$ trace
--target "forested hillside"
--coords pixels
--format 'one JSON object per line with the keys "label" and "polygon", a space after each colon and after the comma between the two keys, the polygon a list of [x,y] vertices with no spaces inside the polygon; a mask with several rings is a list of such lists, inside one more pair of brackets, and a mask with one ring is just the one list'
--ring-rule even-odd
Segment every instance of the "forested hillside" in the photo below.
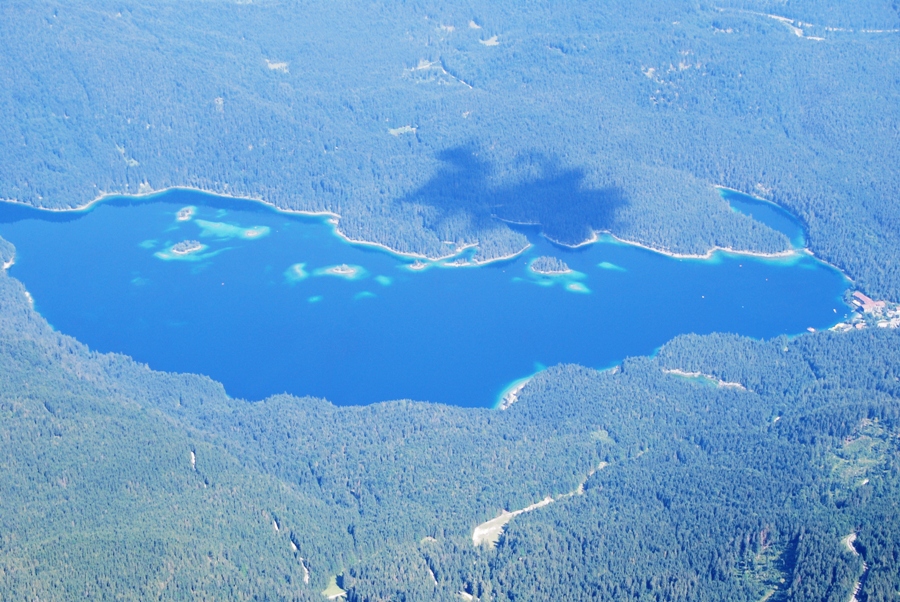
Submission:
{"label": "forested hillside", "polygon": [[134,193],[180,185],[264,199],[284,208],[336,212],[345,235],[435,257],[477,243],[480,261],[515,253],[527,243],[502,220],[540,224],[552,240],[576,245],[598,230],[673,252],[702,253],[714,246],[777,252],[790,246],[785,236],[730,210],[710,185],[724,185],[773,199],[801,217],[813,252],[844,269],[861,287],[877,297],[900,298],[898,186],[898,73],[900,14],[889,0],[855,2],[736,0],[720,3],[631,1],[530,4],[447,2],[377,3],[97,1],[13,0],[0,6],[0,153],[0,197],[47,207],[75,207],[108,192]]}
{"label": "forested hillside", "polygon": [[[0,413],[0,597],[7,599],[318,599],[333,575],[350,600],[455,600],[460,592],[484,600],[559,599],[706,600],[846,600],[859,581],[859,600],[895,600],[900,581],[895,562],[900,531],[896,502],[900,487],[900,363],[897,331],[878,329],[759,342],[727,335],[681,337],[666,345],[655,358],[632,358],[610,372],[560,365],[536,376],[506,411],[468,409],[404,401],[340,408],[325,401],[281,396],[257,402],[229,399],[219,385],[203,377],[157,373],[122,356],[97,354],[53,330],[31,309],[23,287],[3,273],[0,282]],[[503,510],[520,510],[549,497],[551,501],[509,521],[494,547],[473,545],[473,529]]]}

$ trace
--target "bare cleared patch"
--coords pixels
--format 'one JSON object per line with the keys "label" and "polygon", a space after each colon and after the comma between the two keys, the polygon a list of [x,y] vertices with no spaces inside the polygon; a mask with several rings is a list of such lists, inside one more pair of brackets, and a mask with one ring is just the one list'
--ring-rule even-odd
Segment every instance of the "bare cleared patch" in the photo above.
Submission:
{"label": "bare cleared patch", "polygon": [[412,133],[416,132],[417,128],[409,125],[408,125],[397,128],[392,128],[387,131],[394,136],[399,136],[403,134]]}
{"label": "bare cleared patch", "polygon": [[525,508],[512,512],[504,511],[498,516],[477,526],[473,532],[472,538],[475,546],[487,544],[493,547],[497,543],[505,525],[514,517],[524,513],[529,512],[554,502],[554,500],[551,496],[547,496],[542,500]]}
{"label": "bare cleared patch", "polygon": [[555,498],[549,495],[540,501],[522,509],[511,512],[504,510],[496,517],[478,525],[474,530],[472,536],[473,543],[476,547],[484,544],[495,547],[505,525],[518,515],[530,512],[558,501],[584,493],[584,486],[588,479],[599,470],[606,468],[610,464],[602,461],[598,466],[590,470],[575,489],[567,493],[559,495]]}
{"label": "bare cleared patch", "polygon": [[678,369],[664,369],[663,372],[667,374],[688,379],[693,379],[706,382],[722,388],[731,388],[743,390],[747,390],[740,382],[734,382],[724,381],[713,376],[699,372],[691,372]]}
{"label": "bare cleared patch", "polygon": [[278,72],[287,73],[289,72],[289,62],[280,62],[272,61],[266,58],[266,64],[269,70],[278,71]]}

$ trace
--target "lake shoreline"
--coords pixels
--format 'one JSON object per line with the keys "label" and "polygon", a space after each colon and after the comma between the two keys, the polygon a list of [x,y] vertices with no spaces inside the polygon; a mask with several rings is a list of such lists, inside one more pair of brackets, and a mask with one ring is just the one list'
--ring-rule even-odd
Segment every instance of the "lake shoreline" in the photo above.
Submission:
{"label": "lake shoreline", "polygon": [[[252,196],[241,196],[189,186],[172,186],[166,188],[149,190],[133,194],[105,192],[83,205],[67,208],[49,208],[28,204],[15,199],[0,199],[0,201],[39,210],[62,213],[69,212],[84,212],[105,201],[117,198],[147,198],[177,191],[188,191],[237,200],[255,202],[279,213],[317,217],[326,217],[336,235],[350,244],[378,248],[400,257],[424,260],[434,263],[451,259],[468,249],[479,246],[474,243],[457,248],[455,252],[435,257],[419,253],[394,249],[382,243],[351,238],[340,229],[340,214],[327,210],[320,211],[282,208],[260,197]],[[745,250],[737,250],[730,247],[714,246],[702,254],[680,253],[623,238],[607,230],[592,230],[591,236],[586,240],[573,244],[559,241],[542,232],[541,236],[552,243],[570,249],[575,249],[600,242],[603,236],[609,236],[617,242],[641,248],[673,258],[705,260],[710,259],[717,253],[766,259],[782,259],[805,253],[814,256],[808,248],[787,250],[773,253]],[[442,264],[446,267],[480,266],[515,258],[531,248],[530,244],[515,252],[485,260],[472,260],[460,265]],[[496,217],[500,221],[519,225],[536,226],[541,224],[521,223]],[[715,188],[746,194],[730,188],[716,185]],[[779,205],[765,199],[758,199],[782,209]]]}
{"label": "lake shoreline", "polygon": [[625,239],[618,236],[607,230],[592,231],[591,238],[575,244],[565,243],[554,239],[546,235],[542,234],[551,243],[570,249],[575,249],[601,242],[604,237],[608,237],[619,243],[645,249],[655,253],[676,259],[708,260],[718,253],[736,256],[744,256],[765,259],[778,259],[791,257],[804,254],[814,256],[808,249],[790,249],[783,251],[771,253],[745,250],[738,250],[728,247],[714,246],[702,254],[679,253],[655,247],[642,243]]}
{"label": "lake shoreline", "polygon": [[[61,208],[49,208],[33,205],[14,199],[0,199],[0,201],[33,209],[60,213],[88,211],[94,206],[107,200],[118,198],[146,198],[181,190],[236,200],[255,202],[279,213],[315,217],[326,217],[335,235],[349,244],[377,248],[401,258],[424,260],[434,265],[459,256],[463,251],[479,246],[475,243],[460,247],[453,253],[436,257],[414,252],[396,250],[382,243],[354,239],[340,230],[341,215],[328,210],[307,210],[282,208],[260,197],[252,196],[242,196],[190,186],[171,186],[161,189],[148,190],[132,194],[104,192],[90,201],[77,207]],[[807,247],[790,249],[773,253],[745,250],[737,250],[730,247],[714,246],[702,254],[679,253],[623,238],[607,230],[594,230],[588,239],[574,244],[561,242],[541,232],[541,236],[552,243],[565,248],[574,249],[601,242],[603,236],[608,236],[618,243],[637,247],[675,259],[710,260],[718,253],[740,257],[748,257],[768,260],[775,259],[785,259],[807,255],[839,271],[851,286],[855,281],[839,267],[818,257]],[[456,265],[444,263],[440,267],[477,267],[514,259],[532,248],[534,244],[530,243],[518,251],[502,256],[485,260],[472,260]],[[726,186],[712,185],[716,189],[742,194],[769,204],[783,211],[788,211],[772,201],[754,196]],[[517,225],[540,227],[541,223],[520,222],[492,216],[499,221]]]}
{"label": "lake shoreline", "polygon": [[[470,248],[477,247],[479,243],[473,243],[461,246],[451,253],[434,257],[419,253],[394,249],[382,243],[355,239],[341,231],[339,221],[343,218],[340,214],[327,210],[320,211],[282,208],[260,197],[250,196],[241,196],[189,186],[173,186],[160,189],[156,189],[135,193],[113,193],[105,192],[84,204],[75,207],[59,208],[51,208],[29,204],[16,199],[0,199],[2,202],[38,210],[59,213],[76,213],[89,211],[95,206],[105,201],[120,198],[128,198],[145,199],[177,191],[187,191],[236,200],[259,203],[270,209],[282,214],[326,218],[333,231],[340,238],[351,245],[366,246],[381,249],[398,257],[424,260],[435,263],[452,259]],[[473,260],[467,263],[471,266],[479,266],[512,259],[527,251],[532,246],[530,243],[518,251],[499,257],[482,260]],[[449,267],[465,267],[463,266],[445,266]]]}

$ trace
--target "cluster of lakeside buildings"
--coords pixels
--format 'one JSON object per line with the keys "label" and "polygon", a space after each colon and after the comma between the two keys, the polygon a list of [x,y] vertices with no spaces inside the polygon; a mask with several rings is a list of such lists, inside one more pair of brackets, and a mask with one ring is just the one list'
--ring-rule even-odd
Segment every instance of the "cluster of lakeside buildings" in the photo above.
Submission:
{"label": "cluster of lakeside buildings", "polygon": [[900,305],[880,300],[876,301],[858,291],[853,293],[850,300],[857,310],[849,321],[837,324],[832,329],[840,332],[844,332],[853,329],[862,329],[871,326],[885,328],[900,328]]}

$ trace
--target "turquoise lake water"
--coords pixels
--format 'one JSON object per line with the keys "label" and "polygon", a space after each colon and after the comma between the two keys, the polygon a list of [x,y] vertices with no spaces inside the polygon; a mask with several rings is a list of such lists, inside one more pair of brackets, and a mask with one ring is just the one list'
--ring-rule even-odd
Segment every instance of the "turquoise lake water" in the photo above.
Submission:
{"label": "turquoise lake water", "polygon": [[[406,398],[469,406],[493,407],[508,384],[553,364],[569,362],[600,368],[612,366],[628,356],[648,354],[679,333],[731,332],[761,338],[830,327],[850,311],[841,300],[848,281],[836,270],[805,254],[772,261],[717,252],[711,260],[677,259],[609,239],[577,249],[562,249],[529,232],[533,247],[517,258],[480,267],[433,267],[411,271],[412,259],[341,240],[324,218],[283,214],[261,204],[177,189],[146,199],[113,198],[81,212],[57,213],[0,203],[0,235],[16,245],[17,255],[9,275],[21,280],[32,294],[36,308],[54,327],[100,351],[125,353],[155,369],[206,374],[223,383],[231,396],[255,400],[280,392],[323,397],[342,405]],[[537,276],[528,269],[529,262],[544,254],[563,259],[576,272],[560,277]],[[201,249],[183,256],[171,249],[181,241],[198,241]],[[193,213],[179,221],[178,211],[187,208]]]}

